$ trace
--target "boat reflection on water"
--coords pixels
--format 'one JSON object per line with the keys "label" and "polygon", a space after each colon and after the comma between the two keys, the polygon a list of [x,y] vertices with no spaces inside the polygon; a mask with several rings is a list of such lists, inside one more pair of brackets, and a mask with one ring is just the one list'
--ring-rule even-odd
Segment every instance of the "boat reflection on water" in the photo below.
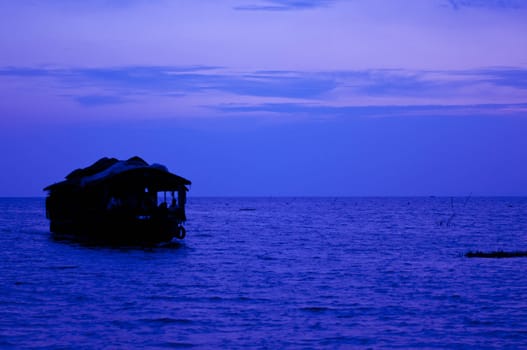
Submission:
{"label": "boat reflection on water", "polygon": [[133,244],[150,244],[185,239],[186,233],[183,224],[186,220],[185,210],[187,186],[191,184],[189,180],[169,172],[165,166],[157,164],[150,165],[138,156],[124,161],[113,158],[102,158],[90,166],[75,170],[66,176],[66,180],[56,183],[45,188],[48,193],[46,200],[46,215],[50,222],[50,231],[57,236],[72,236],[98,242]]}

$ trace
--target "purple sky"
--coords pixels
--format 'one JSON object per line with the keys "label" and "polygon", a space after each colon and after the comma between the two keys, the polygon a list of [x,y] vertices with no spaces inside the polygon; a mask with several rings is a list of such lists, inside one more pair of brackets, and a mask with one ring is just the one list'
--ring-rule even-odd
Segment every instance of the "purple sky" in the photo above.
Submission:
{"label": "purple sky", "polygon": [[0,179],[0,196],[41,196],[44,185],[61,180],[71,169],[88,165],[104,155],[125,158],[138,154],[150,162],[165,163],[171,170],[194,181],[190,195],[476,195],[527,195],[527,1],[517,0],[221,0],[84,0],[0,0],[0,150],[4,159]]}

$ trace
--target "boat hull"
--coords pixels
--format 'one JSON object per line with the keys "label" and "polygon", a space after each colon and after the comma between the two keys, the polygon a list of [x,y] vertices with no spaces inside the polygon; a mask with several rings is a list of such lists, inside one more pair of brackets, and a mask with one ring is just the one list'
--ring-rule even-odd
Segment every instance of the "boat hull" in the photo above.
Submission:
{"label": "boat hull", "polygon": [[62,235],[71,235],[104,242],[121,243],[154,243],[169,242],[175,239],[180,239],[184,238],[184,230],[179,220],[167,217],[136,216],[134,217],[126,215],[100,215],[95,217],[85,218],[54,220],[50,220],[50,231],[55,234]]}

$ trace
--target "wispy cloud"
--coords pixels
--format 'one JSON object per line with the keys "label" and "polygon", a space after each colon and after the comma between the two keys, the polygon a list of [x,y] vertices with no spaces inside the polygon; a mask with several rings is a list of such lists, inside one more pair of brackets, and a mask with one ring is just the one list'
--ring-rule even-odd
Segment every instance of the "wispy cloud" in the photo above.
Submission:
{"label": "wispy cloud", "polygon": [[25,82],[26,86],[42,86],[42,82],[48,81],[46,93],[67,98],[84,108],[127,105],[132,104],[162,104],[168,101],[167,108],[172,108],[176,97],[178,104],[193,108],[202,108],[222,114],[265,113],[289,115],[376,115],[401,114],[408,115],[438,113],[452,114],[479,111],[483,113],[525,113],[527,100],[527,69],[513,67],[447,71],[389,69],[377,70],[334,71],[234,71],[220,67],[196,66],[133,66],[110,68],[30,68],[10,67],[0,68],[0,80],[10,84],[14,81]]}
{"label": "wispy cloud", "polygon": [[501,68],[497,69],[474,70],[474,73],[482,77],[482,79],[494,85],[499,86],[504,86],[518,88],[527,90],[527,69],[507,68]]}
{"label": "wispy cloud", "polygon": [[126,102],[126,100],[119,96],[97,95],[88,95],[84,96],[77,96],[73,98],[83,106],[90,107],[106,105],[121,104]]}
{"label": "wispy cloud", "polygon": [[[233,7],[237,10],[256,11],[284,11],[303,10],[329,7],[340,0],[258,0],[246,1],[246,4]],[[438,4],[442,1],[457,10],[464,8],[476,7],[483,8],[506,9],[512,9],[527,8],[527,3],[523,0],[437,0]]]}
{"label": "wispy cloud", "polygon": [[[128,9],[135,6],[151,3],[153,1],[147,0],[96,0],[82,1],[60,0],[51,0],[45,1],[45,4],[38,1],[28,0],[17,1],[23,5],[38,6],[46,6],[69,11],[84,11],[88,10],[90,11],[119,10]],[[159,3],[165,2],[165,0],[155,0]]]}
{"label": "wispy cloud", "polygon": [[332,90],[337,85],[333,77],[316,74],[309,74],[284,72],[283,74],[259,73],[243,73],[239,74],[224,72],[214,67],[170,67],[144,66],[138,67],[83,69],[61,69],[7,68],[0,69],[0,76],[15,76],[23,78],[38,77],[47,77],[57,79],[69,88],[90,87],[112,88],[121,93],[131,94],[135,93],[146,94],[171,95],[175,93],[189,93],[203,91],[220,91],[237,95],[295,98],[314,98]]}
{"label": "wispy cloud", "polygon": [[476,7],[497,8],[508,9],[521,8],[527,7],[527,3],[523,0],[448,0],[448,3],[455,9],[460,9],[464,7]]}
{"label": "wispy cloud", "polygon": [[518,112],[524,113],[527,109],[527,103],[519,104],[491,104],[469,105],[391,105],[377,106],[373,105],[363,106],[319,106],[315,105],[290,103],[278,104],[268,103],[254,106],[228,105],[217,106],[213,107],[225,113],[271,113],[286,116],[288,115],[318,117],[382,117],[395,116],[399,117],[410,116],[440,116],[455,115],[460,116],[489,115],[503,115],[514,114]]}
{"label": "wispy cloud", "polygon": [[266,1],[261,1],[255,2],[254,0],[251,4],[236,6],[235,8],[236,10],[257,11],[282,11],[303,10],[329,6],[337,0],[268,0]]}
{"label": "wispy cloud", "polygon": [[483,83],[499,87],[506,87],[527,90],[527,69],[510,67],[467,70],[439,71],[393,69],[342,71],[321,71],[315,72],[293,71],[273,71],[233,72],[220,67],[198,66],[185,67],[177,66],[133,66],[113,68],[82,68],[74,69],[5,67],[0,69],[0,77],[37,78],[49,78],[59,82],[68,88],[94,87],[98,88],[113,89],[122,93],[172,94],[177,93],[190,93],[200,91],[221,91],[237,95],[309,99],[320,97],[338,88],[344,88],[355,94],[373,96],[431,96]]}

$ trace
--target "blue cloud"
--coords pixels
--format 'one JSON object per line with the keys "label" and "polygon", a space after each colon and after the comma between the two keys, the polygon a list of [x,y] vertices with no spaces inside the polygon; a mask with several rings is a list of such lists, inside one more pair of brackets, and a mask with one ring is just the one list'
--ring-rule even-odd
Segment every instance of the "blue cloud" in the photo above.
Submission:
{"label": "blue cloud", "polygon": [[[85,88],[90,89],[90,95],[71,96],[78,102],[87,106],[121,103],[126,103],[128,99],[108,98],[108,96],[124,96],[129,97],[135,95],[180,96],[201,92],[220,92],[243,96],[270,97],[297,99],[322,99],[337,88],[345,88],[351,95],[378,97],[438,97],[450,96],[458,91],[467,90],[483,82],[498,87],[506,86],[516,89],[527,89],[527,69],[519,68],[503,68],[457,71],[364,70],[358,71],[309,72],[281,71],[260,71],[242,74],[228,72],[219,67],[198,66],[186,67],[156,66],[131,66],[133,67],[63,69],[6,67],[0,69],[0,77],[5,76],[18,77],[22,79],[43,78],[57,81],[69,92]],[[442,76],[439,80],[435,75]]]}
{"label": "blue cloud", "polygon": [[6,76],[29,77],[36,77],[51,76],[55,76],[61,72],[59,71],[55,72],[54,70],[39,68],[5,67],[0,69],[0,76]]}
{"label": "blue cloud", "polygon": [[316,8],[323,7],[327,7],[337,0],[268,0],[268,1],[239,6],[235,7],[236,10],[259,11],[280,11],[303,10]]}
{"label": "blue cloud", "polygon": [[498,86],[505,86],[522,89],[527,89],[527,69],[509,68],[496,68],[498,69],[477,70],[473,72],[480,76],[481,76],[483,80]]}
{"label": "blue cloud", "polygon": [[460,9],[464,7],[483,7],[490,8],[515,9],[519,8],[526,7],[525,1],[521,0],[448,0],[448,2],[452,8],[456,9]]}
{"label": "blue cloud", "polygon": [[316,76],[302,75],[298,76],[268,75],[259,74],[253,75],[236,75],[220,74],[212,72],[204,72],[200,70],[164,67],[130,67],[132,68],[108,69],[90,69],[80,70],[76,72],[80,77],[91,83],[95,82],[107,84],[126,89],[161,92],[168,92],[179,91],[190,92],[214,90],[243,95],[273,97],[309,98],[315,97],[333,89],[337,84],[331,79]]}
{"label": "blue cloud", "polygon": [[[527,89],[527,69],[523,68],[488,68],[490,69],[446,71],[417,71],[395,70],[370,70],[346,72],[335,72],[336,77],[343,78],[348,82],[354,83],[354,91],[360,94],[372,96],[393,96],[406,97],[410,96],[417,97],[442,95],[451,93],[457,89],[473,86],[483,82],[491,84],[495,86],[506,86],[518,89]],[[445,76],[457,77],[455,79],[445,79],[443,80],[431,78],[432,74],[439,74]]]}
{"label": "blue cloud", "polygon": [[316,75],[300,75],[296,76],[270,75],[253,75],[238,77],[231,77],[219,79],[217,87],[220,90],[241,95],[272,97],[303,98],[314,98],[319,96],[334,89],[337,85],[336,80],[327,77]]}
{"label": "blue cloud", "polygon": [[[31,0],[20,0],[18,1],[33,6],[52,6],[60,10],[73,11],[85,11],[87,10],[92,11],[123,10],[141,4],[148,4],[152,2],[151,0],[96,0],[82,1],[60,0],[49,0],[42,2]],[[165,0],[156,0],[159,2]]]}
{"label": "blue cloud", "polygon": [[423,96],[432,92],[437,93],[442,90],[441,85],[442,83],[425,78],[426,72],[414,72],[399,70],[365,70],[363,71],[341,72],[336,74],[340,78],[344,78],[350,84],[352,84],[354,91],[362,95],[377,96]]}
{"label": "blue cloud", "polygon": [[137,91],[161,93],[166,92],[168,93],[174,90],[181,90],[192,91],[199,90],[199,81],[201,76],[209,76],[202,73],[203,68],[167,67],[150,66],[146,67],[103,68],[89,69],[81,69],[72,71],[70,76],[65,77],[70,83],[77,84],[84,84],[100,86],[107,86],[132,92]]}
{"label": "blue cloud", "polygon": [[88,95],[84,96],[80,96],[74,97],[76,101],[82,105],[87,107],[91,107],[105,105],[117,104],[121,104],[127,102],[123,98],[119,96],[105,95]]}
{"label": "blue cloud", "polygon": [[170,95],[177,93],[189,93],[203,91],[220,91],[239,95],[269,97],[312,98],[319,96],[335,88],[337,84],[334,78],[317,74],[305,74],[299,73],[292,75],[287,73],[281,74],[247,74],[243,75],[223,74],[213,71],[214,67],[167,67],[148,66],[140,67],[81,69],[57,70],[40,69],[10,68],[0,69],[0,76],[39,77],[50,77],[58,79],[68,88],[89,87],[99,87],[110,88],[124,94],[147,94]]}
{"label": "blue cloud", "polygon": [[346,106],[342,107],[326,106],[317,106],[305,104],[287,103],[268,103],[266,104],[248,106],[222,105],[210,107],[228,113],[265,112],[277,113],[283,115],[307,115],[317,117],[331,116],[354,117],[383,116],[389,115],[394,116],[417,115],[422,114],[431,115],[442,115],[446,112],[468,113],[471,114],[476,111],[483,112],[498,112],[507,109],[516,108],[523,109],[527,108],[527,103],[519,104],[488,104],[466,105],[416,105],[396,106],[392,105],[380,106]]}

